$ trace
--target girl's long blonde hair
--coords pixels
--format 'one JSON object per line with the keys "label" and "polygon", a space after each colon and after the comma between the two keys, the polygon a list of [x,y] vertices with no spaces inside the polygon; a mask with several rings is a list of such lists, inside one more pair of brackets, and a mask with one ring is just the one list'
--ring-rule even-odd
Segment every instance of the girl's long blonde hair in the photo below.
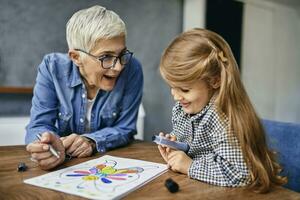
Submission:
{"label": "girl's long blonde hair", "polygon": [[225,113],[229,120],[230,128],[239,140],[244,157],[250,172],[250,181],[249,188],[257,192],[263,193],[268,192],[273,185],[281,185],[287,183],[287,178],[278,175],[281,169],[280,165],[276,162],[274,153],[267,148],[266,139],[264,129],[252,105],[244,87],[241,81],[237,64],[230,47],[222,37],[211,31],[198,28],[183,33],[173,40],[164,52],[160,64],[160,71],[163,78],[168,82],[187,83],[191,83],[197,80],[205,80],[209,84],[217,78],[220,82],[220,86],[218,90],[215,102],[217,107],[221,112]]}

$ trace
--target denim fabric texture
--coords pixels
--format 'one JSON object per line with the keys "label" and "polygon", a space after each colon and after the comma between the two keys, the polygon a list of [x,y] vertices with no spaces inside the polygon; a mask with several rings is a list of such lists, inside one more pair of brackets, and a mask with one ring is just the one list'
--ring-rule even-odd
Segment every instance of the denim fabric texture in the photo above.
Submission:
{"label": "denim fabric texture", "polygon": [[73,133],[79,134],[89,138],[95,141],[98,152],[104,152],[110,149],[125,145],[132,141],[136,132],[136,124],[139,106],[142,98],[143,80],[143,75],[140,63],[134,57],[125,67],[120,74],[112,91],[99,91],[92,109],[91,118],[91,125],[89,133],[85,131],[85,124],[87,96],[87,92],[85,86],[82,81],[78,68],[69,58],[67,54],[57,53],[53,53],[45,56],[38,68],[38,73],[34,90],[34,95],[32,100],[31,117],[30,122],[26,128],[26,132],[25,143],[27,144],[35,140],[38,133],[42,133],[46,131],[50,131],[60,136],[66,136]]}
{"label": "denim fabric texture", "polygon": [[262,120],[267,135],[267,139],[268,145],[271,150],[275,150],[278,154],[278,160],[283,168],[283,170],[281,174],[288,177],[288,183],[284,187],[288,188],[295,191],[300,192],[300,124],[281,122],[274,121],[268,120]]}

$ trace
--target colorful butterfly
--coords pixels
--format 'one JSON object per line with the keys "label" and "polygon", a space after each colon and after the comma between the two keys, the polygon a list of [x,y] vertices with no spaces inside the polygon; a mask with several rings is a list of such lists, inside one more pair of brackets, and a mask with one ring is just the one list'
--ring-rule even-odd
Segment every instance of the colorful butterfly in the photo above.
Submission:
{"label": "colorful butterfly", "polygon": [[82,180],[87,181],[92,181],[101,180],[103,183],[108,184],[112,183],[114,181],[123,181],[128,179],[128,177],[132,177],[129,175],[133,174],[137,174],[140,173],[144,171],[144,169],[140,167],[135,167],[119,169],[114,168],[117,163],[114,161],[106,161],[106,163],[97,165],[93,167],[88,170],[75,170],[70,174],[66,174],[67,177],[82,177]]}

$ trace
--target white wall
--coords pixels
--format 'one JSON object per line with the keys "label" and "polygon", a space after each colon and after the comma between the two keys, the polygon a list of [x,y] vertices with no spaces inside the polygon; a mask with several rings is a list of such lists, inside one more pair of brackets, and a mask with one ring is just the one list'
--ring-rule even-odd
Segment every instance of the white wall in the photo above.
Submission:
{"label": "white wall", "polygon": [[244,10],[243,38],[242,47],[242,78],[251,99],[259,114],[263,118],[291,122],[300,122],[300,29],[300,1],[284,1],[275,0],[277,2],[267,1],[254,0],[250,1],[242,1],[245,3]]}
{"label": "white wall", "polygon": [[183,31],[185,31],[196,27],[200,28],[204,28],[205,26],[205,22],[206,4],[206,0],[184,0],[183,11]]}
{"label": "white wall", "polygon": [[[25,128],[26,126],[29,122],[30,118],[25,116],[23,117],[0,117],[0,146],[11,145],[20,145],[25,144]],[[145,140],[144,139],[144,123],[145,113],[143,105],[141,104],[139,108],[138,118],[137,123],[137,135],[135,135],[135,139]]]}
{"label": "white wall", "polygon": [[25,144],[25,126],[28,124],[29,120],[29,116],[27,117],[1,117],[0,120],[0,138],[1,138],[0,142],[0,146],[7,145],[18,145]]}

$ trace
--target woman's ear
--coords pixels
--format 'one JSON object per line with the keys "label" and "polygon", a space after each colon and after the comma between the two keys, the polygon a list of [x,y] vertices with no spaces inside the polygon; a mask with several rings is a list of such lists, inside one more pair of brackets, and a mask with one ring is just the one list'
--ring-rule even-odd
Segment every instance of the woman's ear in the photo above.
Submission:
{"label": "woman's ear", "polygon": [[81,66],[82,64],[82,63],[79,52],[75,50],[71,49],[68,51],[69,58],[78,66]]}
{"label": "woman's ear", "polygon": [[220,86],[221,81],[219,76],[217,76],[215,77],[210,80],[210,84],[213,89],[218,89]]}

